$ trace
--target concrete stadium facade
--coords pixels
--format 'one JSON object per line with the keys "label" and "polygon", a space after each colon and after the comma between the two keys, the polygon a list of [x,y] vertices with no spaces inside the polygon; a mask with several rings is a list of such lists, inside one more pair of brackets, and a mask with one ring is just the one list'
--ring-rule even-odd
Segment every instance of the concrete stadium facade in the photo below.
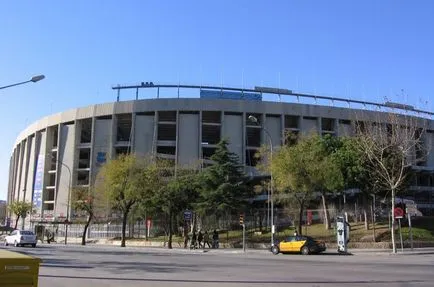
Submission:
{"label": "concrete stadium facade", "polygon": [[[99,104],[75,109],[45,117],[26,128],[17,138],[10,160],[10,166],[7,202],[21,200],[32,201],[34,206],[33,214],[26,219],[26,225],[36,222],[65,220],[67,214],[70,186],[89,186],[93,181],[101,165],[112,157],[130,150],[140,155],[152,153],[158,156],[173,160],[180,165],[188,165],[207,160],[212,154],[219,140],[228,137],[230,144],[230,150],[236,153],[244,164],[248,173],[257,174],[253,154],[264,144],[269,144],[270,138],[274,147],[280,146],[284,141],[285,130],[297,133],[317,132],[323,134],[329,133],[338,136],[350,136],[354,133],[355,113],[358,112],[366,120],[377,116],[383,112],[310,104],[276,102],[257,100],[194,98],[155,98]],[[420,177],[410,188],[410,192],[421,208],[434,209],[434,153],[429,153],[423,165],[415,167]],[[423,118],[426,128],[424,143],[429,150],[434,146],[434,121]],[[248,120],[249,114],[254,116],[260,121],[260,126]],[[265,133],[261,126],[267,130],[270,136]]]}

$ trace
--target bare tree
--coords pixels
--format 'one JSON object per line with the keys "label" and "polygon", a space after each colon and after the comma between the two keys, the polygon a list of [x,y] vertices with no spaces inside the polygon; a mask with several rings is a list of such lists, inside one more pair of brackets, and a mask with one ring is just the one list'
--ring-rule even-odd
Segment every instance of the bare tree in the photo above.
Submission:
{"label": "bare tree", "polygon": [[391,112],[377,113],[369,112],[357,115],[355,125],[359,146],[366,158],[368,171],[372,178],[378,180],[378,184],[390,193],[391,199],[392,221],[392,241],[393,253],[396,253],[395,231],[395,218],[394,213],[396,192],[401,191],[406,184],[409,173],[413,167],[421,163],[425,160],[427,152],[423,140],[427,124],[427,120],[406,114],[399,114]]}

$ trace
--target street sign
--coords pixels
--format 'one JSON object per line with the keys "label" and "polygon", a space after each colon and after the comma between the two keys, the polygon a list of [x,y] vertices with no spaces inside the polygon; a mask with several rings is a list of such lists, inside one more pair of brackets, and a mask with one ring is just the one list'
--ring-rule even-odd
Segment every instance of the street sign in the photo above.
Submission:
{"label": "street sign", "polygon": [[397,206],[394,210],[394,215],[396,219],[398,219],[403,218],[404,214],[404,212],[402,208],[398,207]]}
{"label": "street sign", "polygon": [[184,220],[186,221],[190,221],[192,217],[192,211],[188,210],[184,211]]}

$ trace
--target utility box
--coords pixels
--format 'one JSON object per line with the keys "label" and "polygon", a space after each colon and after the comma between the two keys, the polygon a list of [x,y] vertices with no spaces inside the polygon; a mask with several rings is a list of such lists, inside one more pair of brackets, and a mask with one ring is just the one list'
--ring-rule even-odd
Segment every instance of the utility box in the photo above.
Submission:
{"label": "utility box", "polygon": [[39,266],[41,261],[41,259],[6,250],[0,250],[0,286],[23,287],[37,287],[38,285]]}
{"label": "utility box", "polygon": [[343,216],[337,216],[336,220],[337,234],[338,253],[347,253],[347,245],[349,241],[350,237],[350,225],[345,221],[345,217]]}

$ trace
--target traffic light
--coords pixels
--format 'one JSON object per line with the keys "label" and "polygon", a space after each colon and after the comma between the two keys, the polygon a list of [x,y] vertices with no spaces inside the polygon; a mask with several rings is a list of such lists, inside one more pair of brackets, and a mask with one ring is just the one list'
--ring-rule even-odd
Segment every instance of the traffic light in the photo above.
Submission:
{"label": "traffic light", "polygon": [[244,223],[244,215],[242,214],[241,213],[239,219],[240,225],[243,225]]}

